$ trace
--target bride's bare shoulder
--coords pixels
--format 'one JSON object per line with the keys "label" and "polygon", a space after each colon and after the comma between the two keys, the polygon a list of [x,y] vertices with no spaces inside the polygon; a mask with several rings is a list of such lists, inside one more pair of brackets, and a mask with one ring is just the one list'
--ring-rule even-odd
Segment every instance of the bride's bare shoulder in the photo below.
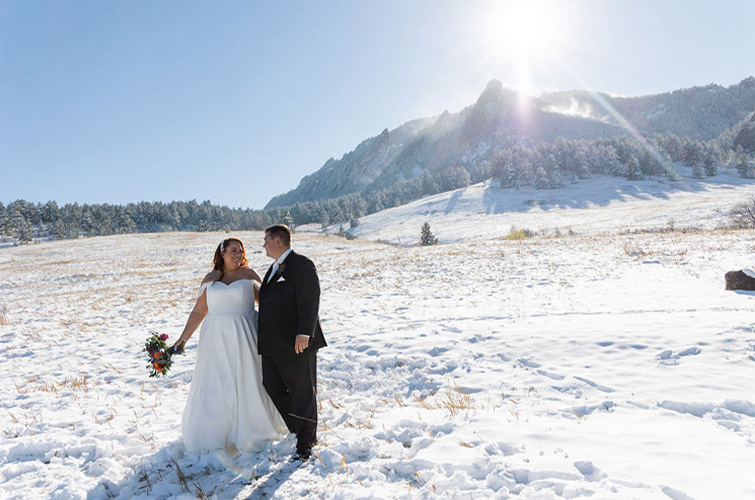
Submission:
{"label": "bride's bare shoulder", "polygon": [[221,272],[217,270],[213,270],[213,271],[209,273],[203,278],[202,283],[202,284],[217,281],[222,277],[222,273]]}
{"label": "bride's bare shoulder", "polygon": [[245,266],[246,267],[242,268],[244,272],[247,279],[251,279],[256,281],[260,281],[261,279],[258,273],[253,269],[251,267]]}

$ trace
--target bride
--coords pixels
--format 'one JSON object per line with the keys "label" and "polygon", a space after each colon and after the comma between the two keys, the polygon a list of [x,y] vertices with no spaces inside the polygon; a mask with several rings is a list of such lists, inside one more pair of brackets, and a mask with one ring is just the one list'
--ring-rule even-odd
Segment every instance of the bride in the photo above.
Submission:
{"label": "bride", "polygon": [[262,385],[261,361],[257,349],[257,313],[254,307],[261,277],[248,266],[244,248],[241,240],[230,238],[221,242],[215,251],[214,270],[204,278],[195,306],[178,341],[172,347],[179,352],[202,322],[196,363],[189,393],[182,420],[182,435],[187,450],[212,449],[225,448],[228,453],[252,450],[268,440],[280,438],[286,427]]}

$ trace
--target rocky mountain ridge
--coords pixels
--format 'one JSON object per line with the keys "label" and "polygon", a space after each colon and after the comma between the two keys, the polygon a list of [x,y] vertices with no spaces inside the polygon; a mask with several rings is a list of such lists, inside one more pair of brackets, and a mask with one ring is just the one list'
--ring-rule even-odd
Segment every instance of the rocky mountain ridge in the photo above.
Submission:
{"label": "rocky mountain ridge", "polygon": [[317,171],[303,178],[297,188],[273,198],[265,208],[289,206],[302,202],[323,200],[353,193],[366,193],[388,187],[398,182],[457,165],[467,168],[490,160],[496,152],[518,145],[530,146],[559,139],[594,139],[631,134],[636,131],[644,135],[676,135],[698,140],[711,140],[743,122],[755,109],[755,77],[748,77],[738,84],[726,87],[713,84],[654,95],[635,97],[618,97],[596,92],[568,91],[547,93],[537,97],[527,96],[505,87],[497,80],[490,81],[475,103],[456,113],[445,111],[439,115],[410,121],[392,130],[385,129],[379,134],[364,141],[340,159],[331,158]]}

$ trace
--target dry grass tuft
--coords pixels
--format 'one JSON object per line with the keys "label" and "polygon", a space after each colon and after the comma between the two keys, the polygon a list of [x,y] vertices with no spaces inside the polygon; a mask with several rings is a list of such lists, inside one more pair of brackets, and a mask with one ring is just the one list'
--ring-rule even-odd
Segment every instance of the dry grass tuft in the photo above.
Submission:
{"label": "dry grass tuft", "polygon": [[520,229],[512,227],[508,235],[506,235],[500,239],[507,240],[524,240],[535,236],[535,232],[526,228]]}
{"label": "dry grass tuft", "polygon": [[461,391],[457,384],[454,383],[454,388],[449,387],[447,390],[446,396],[441,402],[442,407],[454,415],[463,410],[470,410],[475,409],[469,393],[465,393]]}
{"label": "dry grass tuft", "polygon": [[109,422],[115,418],[115,414],[111,411],[109,414],[102,419],[99,419],[96,415],[95,418],[95,422],[100,425]]}
{"label": "dry grass tuft", "polygon": [[138,473],[139,482],[143,482],[145,484],[137,488],[141,490],[146,489],[147,494],[151,493],[153,487],[149,479],[149,475],[143,465]]}
{"label": "dry grass tuft", "polygon": [[428,402],[426,398],[418,399],[419,404],[424,408],[430,410],[443,409],[447,411],[453,416],[463,411],[475,410],[475,406],[469,393],[463,392],[455,382],[452,388],[449,384],[445,394],[440,400],[434,403]]}
{"label": "dry grass tuft", "polygon": [[184,492],[189,493],[190,491],[188,485],[188,480],[187,482],[188,477],[184,474],[180,467],[179,463],[173,458],[171,458],[171,462],[175,469],[179,482],[180,487]]}
{"label": "dry grass tuft", "polygon": [[213,497],[217,486],[214,486],[212,490],[208,492],[204,491],[199,483],[195,481],[191,482],[196,490],[192,493],[201,500],[208,500]]}

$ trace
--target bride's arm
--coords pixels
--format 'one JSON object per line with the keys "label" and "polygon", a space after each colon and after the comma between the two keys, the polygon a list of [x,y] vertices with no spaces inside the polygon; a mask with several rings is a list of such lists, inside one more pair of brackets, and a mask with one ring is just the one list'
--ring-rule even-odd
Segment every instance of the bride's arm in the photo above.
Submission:
{"label": "bride's arm", "polygon": [[253,283],[255,302],[256,305],[259,305],[259,293],[261,285],[261,282],[257,281],[253,281]]}
{"label": "bride's arm", "polygon": [[171,348],[172,351],[180,351],[199,326],[208,313],[208,309],[206,297],[206,288],[198,298],[192,311],[190,314],[183,331],[177,342]]}
{"label": "bride's arm", "polygon": [[249,275],[249,279],[251,279],[253,283],[255,302],[255,304],[259,305],[259,291],[261,284],[262,279],[256,271],[252,268],[248,268]]}

